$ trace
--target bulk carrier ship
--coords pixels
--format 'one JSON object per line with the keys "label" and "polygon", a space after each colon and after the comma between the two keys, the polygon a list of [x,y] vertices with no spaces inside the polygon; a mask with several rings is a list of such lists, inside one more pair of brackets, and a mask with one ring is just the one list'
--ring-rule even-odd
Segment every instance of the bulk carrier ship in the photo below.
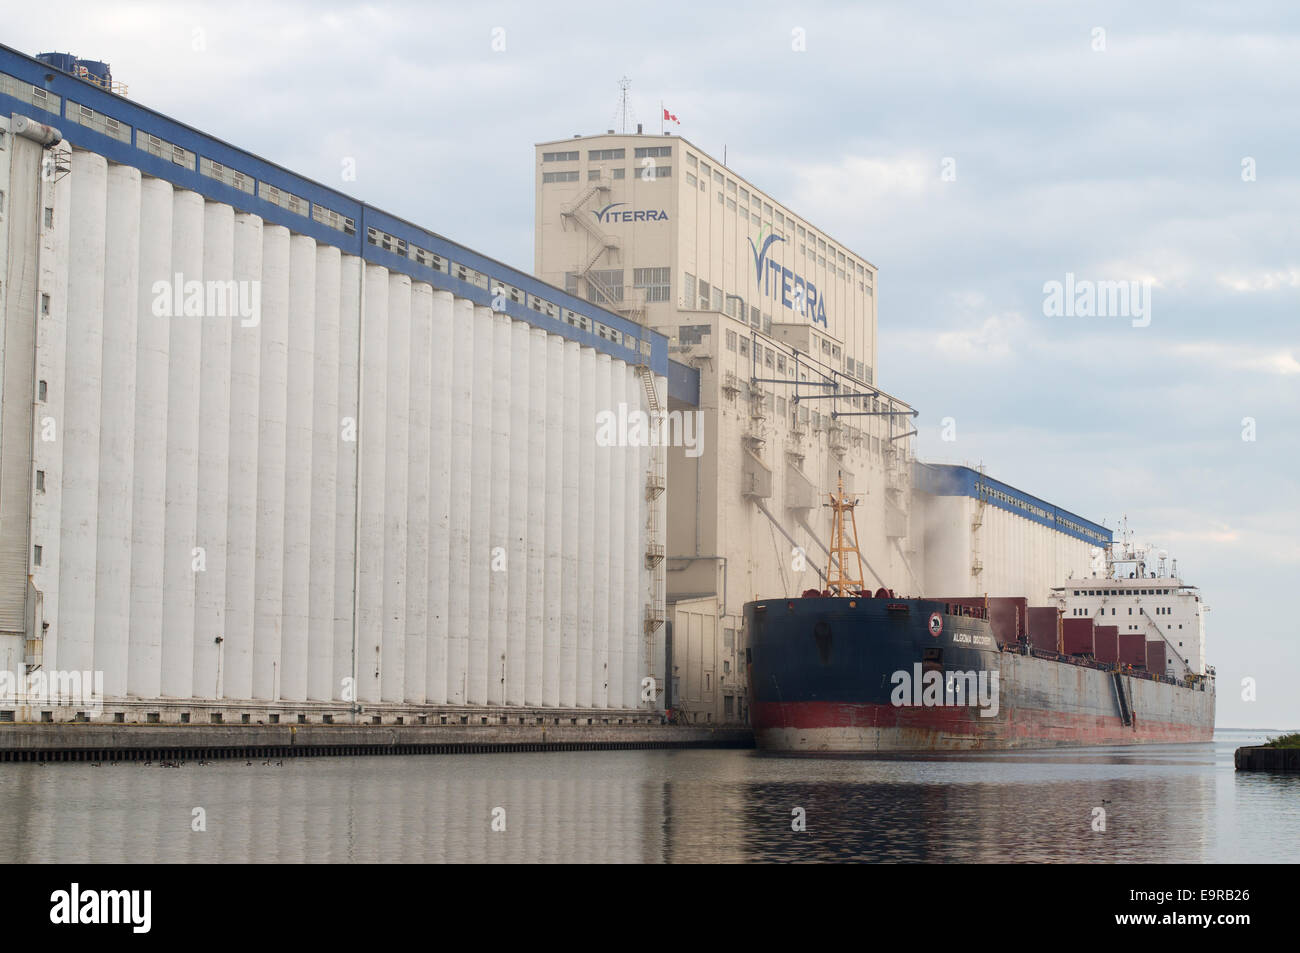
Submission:
{"label": "bulk carrier ship", "polygon": [[[1095,553],[1094,571],[1088,578],[1067,580],[1051,591],[1051,605],[1030,606],[1027,596],[901,598],[890,589],[865,590],[852,508],[841,486],[829,499],[834,513],[826,589],[805,591],[800,597],[751,601],[744,606],[753,731],[759,748],[782,753],[853,753],[1197,742],[1212,739],[1215,707],[1214,670],[1204,662],[1204,611],[1198,591],[1165,569],[1166,555],[1133,546],[1128,539]],[[1148,556],[1159,558],[1158,571],[1148,571]],[[855,557],[858,575],[848,574]]]}

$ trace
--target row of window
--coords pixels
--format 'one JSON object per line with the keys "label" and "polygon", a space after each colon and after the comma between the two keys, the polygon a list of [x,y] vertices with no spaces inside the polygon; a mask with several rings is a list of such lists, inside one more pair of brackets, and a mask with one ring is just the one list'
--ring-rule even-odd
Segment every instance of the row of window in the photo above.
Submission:
{"label": "row of window", "polygon": [[[625,300],[624,284],[624,269],[593,269],[587,273],[587,299],[598,304],[616,304]],[[643,290],[646,302],[661,302],[671,300],[671,269],[667,267],[633,268],[633,288]],[[578,295],[578,273],[568,271],[565,276],[565,289],[569,294]]]}
{"label": "row of window", "polygon": [[[410,259],[420,264],[497,295],[503,295],[510,300],[553,318],[596,334],[603,339],[646,356],[650,355],[650,342],[597,321],[535,295],[528,294],[518,287],[470,267],[450,260],[376,228],[369,227],[366,234],[369,244]],[[622,291],[620,270],[617,287],[620,301]],[[566,280],[566,290],[575,293],[568,285]],[[590,296],[591,301],[598,303],[596,297]]]}
{"label": "row of window", "polygon": [[[725,198],[720,190],[717,194],[718,204],[723,205],[730,211],[737,212],[741,220],[766,229],[779,238],[786,239],[786,234],[778,228],[774,228],[770,220],[764,226],[757,211],[748,211],[742,206],[738,208],[735,199]],[[848,269],[842,266],[837,268],[833,260],[828,264],[826,256],[809,255],[804,244],[798,244],[797,251],[799,256],[809,258],[809,265],[815,263],[820,267],[825,268],[830,276],[838,275],[840,279],[851,280],[853,272],[853,263],[850,263]],[[858,264],[858,290],[868,297],[874,297],[874,291],[871,273]],[[697,181],[693,175],[687,173],[688,184],[694,185]],[[706,191],[704,183],[700,181],[699,186],[700,191]]]}
{"label": "row of window", "polygon": [[579,158],[579,151],[565,151],[547,152],[543,153],[543,162],[577,161]]}
{"label": "row of window", "polygon": [[[724,343],[727,350],[737,353],[744,359],[750,359],[752,350],[753,360],[760,366],[772,371],[779,376],[793,374],[796,366],[793,354],[788,357],[784,352],[765,345],[761,342],[740,335],[735,330],[727,329],[724,335]],[[862,396],[846,395],[842,399],[856,409],[880,413],[885,406],[878,398]],[[799,381],[809,382],[809,371],[801,368]],[[682,332],[698,326],[683,326],[679,331],[679,340],[683,343],[693,343],[682,339]],[[822,376],[819,371],[816,376]]]}
{"label": "row of window", "polygon": [[[67,100],[68,119],[128,144],[134,131],[136,147],[143,151],[200,174],[299,215],[348,235],[356,235],[356,225],[354,219],[206,157],[77,103]],[[601,338],[649,356],[650,342],[595,321],[503,282],[493,283],[490,276],[454,262],[375,228],[367,228],[367,240],[370,244],[400,255],[439,272],[457,277],[485,290],[496,287],[507,293],[511,299],[538,312],[598,334]],[[61,106],[60,97],[5,73],[0,73],[0,92],[58,115]]]}
{"label": "row of window", "polygon": [[1137,595],[1168,595],[1173,592],[1169,588],[1161,589],[1112,589],[1090,590],[1073,590],[1074,596],[1114,596]]}
{"label": "row of window", "polygon": [[869,268],[837,248],[798,221],[795,217],[763,200],[759,193],[752,191],[687,151],[685,160],[688,170],[695,169],[699,171],[699,178],[687,171],[688,182],[699,187],[700,191],[706,191],[706,184],[711,180],[719,186],[718,201],[731,209],[743,212],[756,224],[766,223],[767,227],[783,238],[787,237],[787,231],[795,233],[800,244],[800,253],[805,254],[805,241],[810,248],[814,243],[817,250],[814,254],[821,265],[827,266],[827,259],[843,279],[855,272],[864,289],[872,284],[872,274]]}
{"label": "row of window", "polygon": [[[683,295],[684,305],[689,308],[698,295],[696,309],[721,311],[741,321],[748,319],[748,323],[754,328],[770,336],[772,320],[770,315],[763,313],[755,306],[750,306],[747,313],[745,302],[740,296],[728,294],[688,273],[684,273]],[[841,346],[812,333],[812,350],[815,356],[820,341],[824,363],[838,370],[842,370],[857,380],[871,384],[871,368],[863,362],[845,355],[841,360]],[[729,340],[728,345],[731,350],[737,350]]]}
{"label": "row of window", "polygon": [[[128,145],[134,140],[135,146],[142,151],[235,188],[248,195],[254,195],[288,211],[306,217],[349,235],[355,235],[355,222],[351,218],[245,174],[176,144],[69,99],[64,114],[67,120]],[[62,106],[61,97],[7,74],[0,73],[0,92],[59,115]]]}
{"label": "row of window", "polygon": [[[1090,617],[1090,610],[1087,608],[1074,608],[1071,613],[1072,616],[1079,617]],[[1127,630],[1136,630],[1142,627],[1139,625],[1128,625]],[[1104,617],[1105,612],[1104,608],[1097,611],[1097,617]],[[1128,615],[1133,615],[1133,609],[1129,607]],[[1116,610],[1112,607],[1111,612],[1112,616],[1116,614]],[[1180,630],[1184,627],[1181,623],[1176,627]],[[1172,624],[1169,629],[1172,631]]]}

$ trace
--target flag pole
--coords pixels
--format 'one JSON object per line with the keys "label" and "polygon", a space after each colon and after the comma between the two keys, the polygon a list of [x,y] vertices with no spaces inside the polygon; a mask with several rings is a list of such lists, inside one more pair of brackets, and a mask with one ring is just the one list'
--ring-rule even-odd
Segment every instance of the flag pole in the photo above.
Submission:
{"label": "flag pole", "polygon": [[661,136],[664,131],[664,116],[665,110],[662,99],[661,101],[659,113],[661,122]]}

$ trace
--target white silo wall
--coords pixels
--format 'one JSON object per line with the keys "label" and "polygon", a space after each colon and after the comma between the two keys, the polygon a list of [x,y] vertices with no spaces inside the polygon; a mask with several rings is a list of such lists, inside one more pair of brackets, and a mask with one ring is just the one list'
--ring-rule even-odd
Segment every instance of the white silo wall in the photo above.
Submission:
{"label": "white silo wall", "polygon": [[[667,590],[667,560],[661,560],[653,570],[652,591],[657,592],[656,610],[662,614],[664,609],[664,595]],[[655,522],[658,529],[658,542],[666,545],[668,521],[668,492],[663,492],[654,502],[655,510]],[[661,624],[652,633],[655,658],[662,659],[666,646],[666,628]],[[667,377],[654,377],[654,385],[659,406],[666,409],[668,405]],[[658,462],[655,467],[657,477],[666,481],[667,453],[666,448],[658,457]],[[699,438],[703,441],[716,438],[700,431]],[[671,678],[671,672],[665,669],[662,678]],[[656,661],[656,665],[667,666],[666,662]]]}
{"label": "white silo wall", "polygon": [[162,695],[181,698],[193,696],[195,561],[197,518],[198,434],[200,423],[199,386],[201,371],[201,331],[204,212],[205,200],[197,192],[179,191],[174,194],[172,242],[172,273],[181,276],[184,313],[169,318],[170,343],[168,373],[166,464],[166,496],[163,583]]}
{"label": "white silo wall", "polygon": [[380,698],[384,701],[401,701],[404,687],[404,668],[406,633],[407,500],[410,397],[409,391],[410,355],[411,283],[409,276],[389,273],[389,308],[386,444],[387,461],[383,491],[385,531],[384,578],[384,619],[380,666],[381,675]]}
{"label": "white silo wall", "polygon": [[[525,521],[527,529],[526,636],[526,677],[524,703],[535,706],[543,704],[545,669],[544,661],[547,636],[547,545],[553,535],[547,503],[548,454],[559,450],[548,450],[548,437],[560,421],[551,417],[548,405],[548,336],[542,328],[531,328],[527,331],[529,352],[529,386],[522,415],[527,422],[527,454],[529,461],[529,480]],[[559,512],[555,512],[553,528],[558,531]]]}
{"label": "white silo wall", "polygon": [[626,499],[625,489],[630,468],[625,464],[630,450],[624,425],[629,409],[626,402],[626,363],[615,360],[610,362],[610,396],[608,405],[615,423],[615,442],[605,451],[609,462],[609,523],[608,534],[609,556],[607,566],[601,571],[609,576],[609,595],[606,625],[607,633],[607,696],[606,705],[611,708],[623,708],[624,601],[626,521],[625,517]]}
{"label": "white silo wall", "polygon": [[[627,473],[623,487],[624,499],[623,506],[626,560],[623,586],[624,602],[623,640],[623,707],[628,708],[646,707],[640,702],[640,682],[643,672],[645,653],[642,649],[642,627],[640,619],[643,601],[640,597],[642,578],[645,572],[645,543],[643,532],[646,503],[646,487],[645,469],[649,449],[644,440],[627,449]],[[625,394],[630,413],[644,411],[643,387],[636,367],[625,366]]]}
{"label": "white silo wall", "polygon": [[316,302],[316,243],[309,237],[294,235],[290,244],[289,314],[286,369],[286,398],[283,598],[278,698],[301,701],[307,698],[308,634],[310,611],[310,565],[313,468],[312,464],[314,409]]}
{"label": "white silo wall", "polygon": [[580,580],[590,578],[582,575],[583,563],[581,555],[583,547],[581,454],[579,448],[579,420],[584,405],[582,396],[585,389],[581,346],[575,341],[565,341],[562,351],[563,405],[563,447],[562,480],[563,513],[562,530],[563,549],[561,591],[562,620],[559,651],[559,704],[568,707],[576,706],[578,634],[581,627],[583,584]]}
{"label": "white silo wall", "polygon": [[95,596],[99,457],[98,423],[100,414],[105,278],[105,234],[107,163],[101,156],[79,150],[73,152],[71,182],[69,267],[68,276],[64,411],[58,438],[63,451],[62,509],[59,565],[60,621],[61,633],[57,667],[80,672],[94,669]]}
{"label": "white silo wall", "polygon": [[[490,362],[490,327],[481,345],[472,302],[457,297],[454,303],[450,334],[453,354],[450,442],[448,597],[447,678],[446,701],[451,704],[465,704],[467,699],[469,660],[469,637],[472,621],[470,553],[475,512],[475,478],[490,462],[490,443],[486,438],[476,439],[475,423],[483,423],[484,414],[475,399],[474,385],[479,373],[477,355],[481,346],[483,362]],[[486,452],[486,460],[477,459]]]}
{"label": "white silo wall", "polygon": [[434,704],[446,703],[447,699],[449,592],[449,531],[452,512],[451,500],[452,464],[468,458],[463,448],[452,444],[453,414],[462,414],[467,405],[464,401],[458,405],[453,396],[453,357],[457,354],[453,334],[455,309],[453,296],[447,291],[434,291],[432,298],[431,329],[431,354],[430,513],[429,550],[427,576],[429,629],[426,689],[427,700]]}
{"label": "white silo wall", "polygon": [[576,432],[576,453],[579,471],[578,520],[578,604],[579,608],[576,653],[576,706],[591,708],[594,696],[593,657],[593,637],[596,601],[595,572],[595,535],[597,531],[595,497],[595,418],[597,411],[596,352],[590,348],[583,348],[580,353],[580,393]]}
{"label": "white silo wall", "polygon": [[358,510],[359,515],[356,665],[358,682],[357,699],[363,702],[380,702],[381,651],[384,633],[386,550],[385,500],[387,457],[387,429],[389,284],[387,270],[379,266],[365,265],[363,300],[361,379],[366,382],[361,395],[359,434]]}
{"label": "white silo wall", "polygon": [[128,644],[128,695],[153,699],[161,694],[162,601],[164,566],[168,373],[171,317],[153,314],[156,295],[170,296],[173,279],[171,264],[171,238],[174,207],[173,188],[164,181],[151,178],[142,181],[139,274],[137,301],[135,435],[133,457],[130,636]]}
{"label": "white silo wall", "polygon": [[259,376],[259,425],[255,589],[255,617],[251,686],[253,699],[271,700],[277,697],[282,627],[284,550],[284,514],[287,394],[288,312],[290,277],[290,234],[284,227],[267,225],[263,229],[262,301]]}
{"label": "white silo wall", "polygon": [[510,320],[511,375],[509,381],[502,381],[502,391],[508,391],[509,444],[508,449],[509,491],[507,539],[508,570],[505,574],[508,592],[507,621],[505,636],[505,681],[503,699],[507,705],[522,705],[525,701],[530,636],[528,607],[531,570],[528,545],[537,532],[528,522],[533,462],[531,434],[536,429],[529,415],[531,371],[530,327],[525,322]]}
{"label": "white silo wall", "polygon": [[[46,227],[38,211],[43,206],[66,210],[72,177],[65,175],[52,182],[38,171],[46,157],[39,145],[17,136],[6,140],[8,151],[0,159],[0,169],[8,162],[13,179],[5,179],[7,219],[1,231],[7,231],[9,261],[16,262],[17,248],[36,246],[40,250],[29,274],[36,283],[10,282],[4,290],[14,304],[25,301],[33,315],[39,306],[42,315],[29,330],[35,353],[32,363],[33,387],[39,379],[48,382],[45,400],[34,406],[27,401],[4,401],[4,439],[32,447],[31,470],[23,474],[27,460],[11,458],[2,479],[13,482],[0,489],[8,505],[25,497],[30,501],[30,529],[17,540],[4,533],[8,558],[21,558],[31,574],[23,581],[45,594],[45,665],[57,665],[59,634],[57,613],[59,520],[61,509],[62,444],[48,438],[62,426],[68,268],[69,214],[56,214],[52,228]],[[46,493],[32,493],[35,472],[45,471]],[[37,561],[34,546],[43,545],[44,557]]]}
{"label": "white silo wall", "polygon": [[[32,533],[45,541],[46,565],[33,569],[53,632],[46,644],[47,666],[104,670],[109,697],[476,704],[636,708],[645,651],[641,615],[651,576],[644,563],[645,448],[627,446],[623,420],[643,399],[635,368],[595,350],[358,258],[86,153],[62,183],[49,183],[65,233],[49,236],[67,291],[62,299],[55,283],[34,364],[50,392],[38,414],[57,421],[58,444],[36,446],[34,461],[52,491],[33,503]],[[597,446],[598,411],[612,415],[614,446]]]}
{"label": "white silo wall", "polygon": [[595,361],[595,414],[585,422],[590,440],[594,443],[594,493],[591,504],[594,511],[593,537],[594,585],[591,661],[593,685],[592,706],[602,708],[608,705],[610,620],[611,508],[611,463],[615,448],[604,441],[597,443],[597,415],[617,416],[617,407],[611,403],[611,382],[612,360],[609,354],[597,353]]}
{"label": "white silo wall", "polygon": [[469,547],[461,551],[453,545],[450,558],[453,566],[462,561],[469,567],[464,581],[469,593],[469,618],[466,642],[468,653],[465,702],[471,704],[486,704],[488,695],[489,667],[489,585],[491,552],[493,435],[493,394],[500,355],[495,346],[491,310],[475,306],[472,322],[474,340],[473,353],[471,472]]}
{"label": "white silo wall", "polygon": [[224,641],[227,564],[232,334],[238,325],[239,293],[231,284],[234,276],[234,209],[222,203],[206,202],[204,209],[203,278],[206,288],[216,288],[224,297],[219,301],[207,296],[200,324],[201,364],[199,385],[198,474],[196,544],[203,554],[195,572],[193,691],[198,697],[216,697],[220,655]]}
{"label": "white silo wall", "polygon": [[224,640],[219,647],[219,680],[221,687],[216,697],[252,698],[253,640],[256,622],[256,598],[261,341],[263,316],[262,273],[263,223],[261,217],[241,212],[234,219],[232,274],[240,288],[248,287],[251,301],[256,301],[256,320],[250,318],[248,326],[238,321],[231,330],[229,436],[229,458],[227,478],[227,508]]}
{"label": "white silo wall", "polygon": [[339,405],[340,363],[340,307],[341,251],[337,248],[321,244],[316,250],[315,313],[311,500],[307,699],[320,701],[335,698],[337,690],[333,677],[337,562],[336,513],[338,505],[338,472],[341,431]]}
{"label": "white silo wall", "polygon": [[491,563],[487,581],[489,604],[487,684],[487,703],[500,705],[505,701],[506,639],[509,620],[509,575],[517,568],[509,564],[510,550],[509,542],[511,483],[511,380],[513,353],[510,317],[505,313],[491,312],[494,361],[497,371],[492,385],[491,474],[491,501],[489,546]]}
{"label": "white silo wall", "polygon": [[[362,261],[353,255],[342,258],[339,273],[339,361],[336,435],[339,442],[336,466],[335,562],[332,680],[328,697],[334,699],[355,698],[354,668],[355,604],[357,563],[357,492],[359,431],[358,404],[361,317],[361,295],[364,273]],[[344,684],[354,685],[345,695]]]}
{"label": "white silo wall", "polygon": [[[545,437],[544,519],[545,533],[543,574],[545,594],[542,623],[541,695],[538,703],[550,706],[559,705],[560,679],[560,645],[563,622],[562,580],[564,549],[564,429],[565,391],[571,386],[563,374],[565,340],[560,335],[544,335],[542,356],[544,375],[540,383],[542,398],[534,403],[536,415],[545,406]],[[539,382],[534,378],[532,392],[537,393]]]}
{"label": "white silo wall", "polygon": [[108,169],[105,245],[105,280],[98,508],[94,668],[104,672],[104,695],[116,698],[127,695],[131,592],[132,498],[136,377],[136,331],[138,307],[141,210],[141,177],[137,168],[115,165]]}
{"label": "white silo wall", "polygon": [[433,288],[426,283],[416,283],[411,286],[410,354],[409,367],[409,423],[406,586],[404,682],[403,699],[412,704],[426,701],[427,655],[430,627],[428,611],[428,571],[430,534],[431,366]]}

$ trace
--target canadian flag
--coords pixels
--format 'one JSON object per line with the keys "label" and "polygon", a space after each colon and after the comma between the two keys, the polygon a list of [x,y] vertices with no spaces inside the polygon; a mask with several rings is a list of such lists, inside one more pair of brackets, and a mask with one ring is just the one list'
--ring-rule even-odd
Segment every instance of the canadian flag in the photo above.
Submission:
{"label": "canadian flag", "polygon": [[663,108],[663,120],[670,120],[679,124],[680,124],[680,120],[675,115],[671,114],[667,108]]}

